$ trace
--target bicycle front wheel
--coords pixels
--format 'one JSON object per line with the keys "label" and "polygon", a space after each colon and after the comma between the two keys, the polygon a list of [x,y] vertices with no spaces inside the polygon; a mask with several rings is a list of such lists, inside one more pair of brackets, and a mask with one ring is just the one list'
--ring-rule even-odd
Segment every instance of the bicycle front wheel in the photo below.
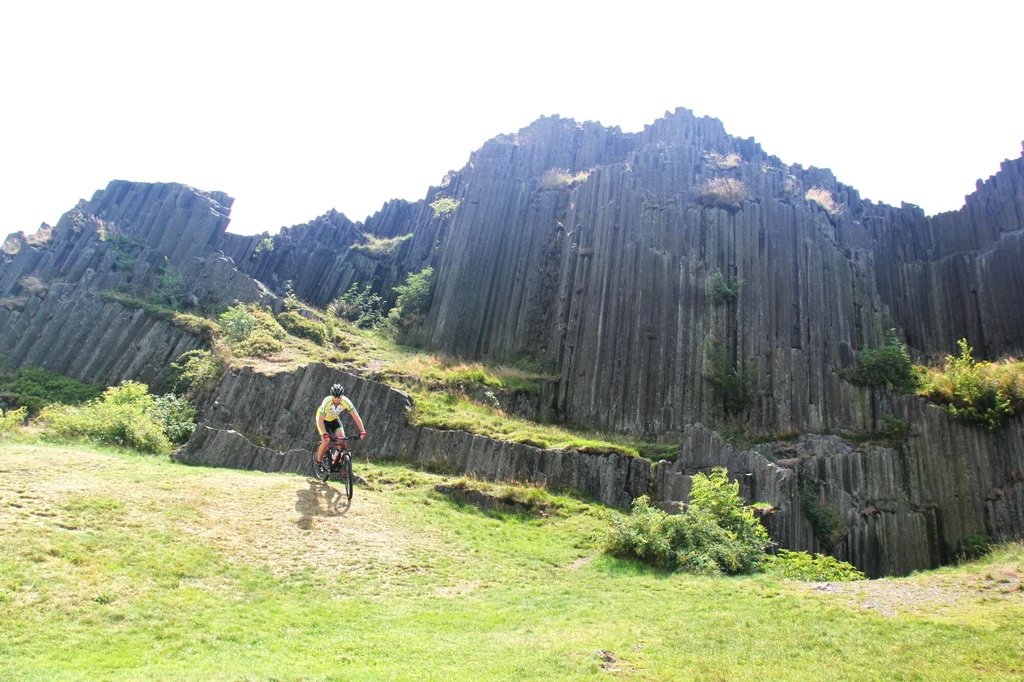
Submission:
{"label": "bicycle front wheel", "polygon": [[351,454],[346,453],[343,464],[344,468],[345,487],[346,491],[347,499],[351,500],[353,493],[353,475]]}

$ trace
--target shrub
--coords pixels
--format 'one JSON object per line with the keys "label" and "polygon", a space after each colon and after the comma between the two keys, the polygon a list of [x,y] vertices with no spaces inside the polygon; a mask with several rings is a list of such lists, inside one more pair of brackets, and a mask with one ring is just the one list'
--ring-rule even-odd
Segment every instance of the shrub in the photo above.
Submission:
{"label": "shrub", "polygon": [[723,155],[713,152],[709,152],[704,155],[708,165],[714,170],[725,170],[737,167],[743,159],[739,154],[735,152]]}
{"label": "shrub", "polygon": [[723,304],[730,300],[736,299],[743,284],[743,280],[735,278],[723,276],[720,271],[716,271],[713,275],[710,290],[712,300],[716,306]]}
{"label": "shrub", "polygon": [[252,334],[255,327],[255,317],[245,304],[239,303],[231,307],[220,316],[219,322],[228,342],[240,342],[249,338]]}
{"label": "shrub", "polygon": [[94,399],[103,393],[103,386],[84,383],[40,367],[27,367],[21,369],[13,376],[6,379],[0,376],[0,392],[11,394],[16,404],[27,408],[30,414],[37,414],[46,404],[53,403],[72,405],[81,403]]}
{"label": "shrub", "polygon": [[413,233],[408,233],[404,235],[388,238],[376,237],[372,235],[367,235],[368,241],[363,244],[356,244],[350,247],[351,250],[361,252],[373,256],[384,256],[393,254],[399,245],[413,238]]}
{"label": "shrub", "polygon": [[747,198],[747,192],[743,182],[733,178],[711,178],[698,192],[696,198],[701,205],[721,208],[733,211],[739,210],[742,206],[743,201]]}
{"label": "shrub", "polygon": [[812,582],[833,582],[865,580],[867,576],[852,565],[829,556],[820,554],[812,555],[804,551],[796,552],[782,549],[775,555],[765,555],[763,563],[763,570],[779,574],[783,577],[792,580]]}
{"label": "shrub", "polygon": [[172,390],[191,397],[197,397],[206,393],[214,387],[223,372],[223,361],[208,350],[195,349],[182,354],[171,365],[173,372],[169,380]]}
{"label": "shrub", "polygon": [[669,515],[650,504],[646,496],[635,499],[630,517],[614,519],[605,547],[606,551],[618,556],[636,558],[659,567],[702,574],[749,573],[757,569],[769,540],[767,532],[738,494],[738,482],[729,482],[727,470],[717,466],[709,476],[702,474],[694,476],[689,506],[683,514]]}
{"label": "shrub", "polygon": [[286,312],[278,315],[276,319],[285,330],[294,336],[308,339],[319,345],[325,345],[328,338],[324,325],[308,319],[295,312]]}
{"label": "shrub", "polygon": [[269,334],[264,332],[256,332],[244,341],[231,345],[231,350],[237,357],[265,357],[280,352],[283,347],[280,341]]}
{"label": "shrub", "polygon": [[960,357],[947,356],[942,368],[923,369],[922,385],[919,394],[939,404],[954,417],[960,420],[994,429],[1015,413],[1024,411],[1024,363],[1012,360],[996,364],[987,362],[974,362],[972,349],[964,338],[958,341]]}
{"label": "shrub", "polygon": [[897,337],[896,330],[893,328],[886,331],[883,345],[875,349],[866,349],[860,353],[855,368],[840,374],[856,385],[873,387],[884,387],[904,393],[914,392],[918,387],[919,380],[914,372],[906,346]]}
{"label": "shrub", "polygon": [[994,544],[991,538],[986,535],[977,534],[964,537],[958,544],[956,555],[959,562],[975,561],[984,557],[990,553],[994,548]]}
{"label": "shrub", "polygon": [[757,371],[751,362],[745,369],[738,358],[735,365],[730,364],[727,353],[722,345],[711,342],[708,348],[710,374],[706,377],[711,383],[715,389],[718,397],[722,402],[724,409],[728,414],[739,414],[749,406],[756,393]]}
{"label": "shrub", "polygon": [[446,197],[442,197],[428,205],[433,211],[433,217],[438,218],[445,217],[455,211],[459,205],[459,201]]}
{"label": "shrub", "polygon": [[181,291],[183,279],[165,256],[164,264],[159,267],[155,287],[149,296],[149,302],[169,308],[176,311],[182,309],[182,302]]}
{"label": "shrub", "polygon": [[45,296],[48,288],[39,278],[31,275],[27,275],[22,277],[18,280],[18,284],[24,292],[31,296]]}
{"label": "shrub", "polygon": [[219,325],[215,322],[199,316],[185,313],[175,313],[171,320],[173,325],[185,331],[199,336],[208,341],[212,341],[220,331]]}
{"label": "shrub", "polygon": [[181,444],[188,440],[196,427],[197,409],[186,399],[170,393],[154,398],[153,407],[149,416],[159,424],[168,440],[174,444]]}
{"label": "shrub", "polygon": [[428,311],[434,284],[434,272],[432,267],[427,267],[417,273],[411,273],[407,275],[405,284],[394,287],[398,295],[395,305],[389,313],[388,320],[393,329],[407,327]]}
{"label": "shrub", "polygon": [[170,451],[170,443],[161,425],[154,416],[155,402],[145,384],[126,380],[120,386],[107,388],[101,397],[80,406],[49,405],[40,412],[39,419],[44,425],[43,434],[48,437],[62,439],[86,438],[98,443],[125,447],[144,452],[163,453]]}
{"label": "shrub", "polygon": [[811,187],[805,194],[805,199],[813,202],[817,204],[826,211],[830,218],[838,217],[842,212],[842,207],[834,199],[831,191],[821,187]]}
{"label": "shrub", "polygon": [[27,407],[21,407],[17,409],[9,410],[5,413],[0,410],[0,437],[12,432],[18,427],[24,424],[27,417]]}
{"label": "shrub", "polygon": [[825,550],[829,551],[848,533],[848,529],[838,510],[823,503],[822,499],[821,488],[819,484],[801,479],[799,483],[799,492],[802,512],[810,524],[815,537],[822,545]]}
{"label": "shrub", "polygon": [[574,175],[569,170],[563,169],[548,169],[542,176],[538,188],[540,190],[556,190],[567,189],[586,180],[589,174],[588,172],[582,171]]}
{"label": "shrub", "polygon": [[260,241],[257,245],[254,250],[254,254],[258,255],[265,251],[268,252],[273,252],[275,247],[273,241],[270,237],[266,237]]}
{"label": "shrub", "polygon": [[377,294],[371,292],[369,283],[361,291],[358,284],[353,283],[348,291],[328,305],[328,313],[353,322],[360,328],[375,328],[381,326],[387,316],[387,312],[383,298]]}

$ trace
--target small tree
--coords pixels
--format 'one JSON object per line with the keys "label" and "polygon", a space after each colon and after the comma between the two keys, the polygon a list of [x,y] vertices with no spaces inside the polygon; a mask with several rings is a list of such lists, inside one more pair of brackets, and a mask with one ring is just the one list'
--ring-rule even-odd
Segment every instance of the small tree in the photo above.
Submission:
{"label": "small tree", "polygon": [[904,393],[912,393],[918,388],[919,381],[915,373],[906,347],[897,337],[895,327],[885,331],[884,344],[876,349],[867,349],[861,352],[855,368],[846,372],[844,376],[857,385],[872,387],[884,387]]}

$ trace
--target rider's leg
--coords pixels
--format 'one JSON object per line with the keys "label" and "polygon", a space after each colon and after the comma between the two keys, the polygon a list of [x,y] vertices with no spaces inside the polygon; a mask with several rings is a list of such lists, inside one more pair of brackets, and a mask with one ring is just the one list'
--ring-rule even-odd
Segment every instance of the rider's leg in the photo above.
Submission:
{"label": "rider's leg", "polygon": [[327,448],[329,441],[322,438],[320,446],[318,450],[316,458],[317,462],[321,462],[324,454]]}

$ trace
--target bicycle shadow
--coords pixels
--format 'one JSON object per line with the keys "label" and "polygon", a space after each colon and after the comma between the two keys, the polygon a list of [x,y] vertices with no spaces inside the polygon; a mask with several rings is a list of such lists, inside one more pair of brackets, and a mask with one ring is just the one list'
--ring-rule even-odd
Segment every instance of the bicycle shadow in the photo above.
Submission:
{"label": "bicycle shadow", "polygon": [[309,489],[299,489],[296,493],[296,502],[295,509],[301,515],[296,525],[303,530],[311,530],[314,517],[337,517],[344,516],[349,510],[351,502],[344,493],[327,483],[315,480],[309,480]]}

